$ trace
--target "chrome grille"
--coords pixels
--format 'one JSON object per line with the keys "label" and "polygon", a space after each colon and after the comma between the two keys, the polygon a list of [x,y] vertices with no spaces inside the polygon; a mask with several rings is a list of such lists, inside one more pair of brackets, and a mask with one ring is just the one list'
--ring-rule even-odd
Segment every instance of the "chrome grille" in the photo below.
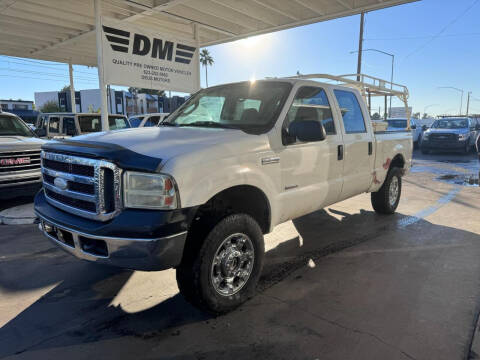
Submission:
{"label": "chrome grille", "polygon": [[27,151],[22,151],[0,152],[0,173],[13,172],[27,171],[31,170],[40,169],[40,150],[25,150]]}
{"label": "chrome grille", "polygon": [[63,210],[86,218],[104,221],[108,220],[115,216],[121,209],[120,182],[120,169],[115,165],[107,161],[79,157],[56,153],[41,151],[43,184],[47,201],[53,205]]}

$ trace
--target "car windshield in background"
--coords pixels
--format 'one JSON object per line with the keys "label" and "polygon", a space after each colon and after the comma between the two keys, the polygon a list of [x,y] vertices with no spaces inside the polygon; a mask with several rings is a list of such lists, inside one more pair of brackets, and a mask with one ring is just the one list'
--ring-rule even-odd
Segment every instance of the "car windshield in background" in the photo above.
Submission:
{"label": "car windshield in background", "polygon": [[431,127],[433,128],[444,129],[459,129],[468,128],[468,120],[466,119],[440,119],[442,120],[437,120],[433,123]]}
{"label": "car windshield in background", "polygon": [[247,82],[218,86],[201,90],[193,96],[179,109],[165,120],[161,125],[168,126],[192,126],[226,128],[238,129],[253,133],[262,133],[268,131],[281,110],[291,88],[291,84],[284,82],[262,81],[260,82]]}
{"label": "car windshield in background", "polygon": [[[93,116],[87,115],[89,116],[80,116],[78,120],[81,132],[82,133],[98,132],[101,131],[101,115],[91,115]],[[109,124],[110,130],[115,130],[129,128],[130,126],[126,119],[120,116],[109,116]]]}
{"label": "car windshield in background", "polygon": [[143,119],[143,117],[132,117],[128,119],[130,120],[129,121],[132,127],[139,127]]}
{"label": "car windshield in background", "polygon": [[12,116],[0,115],[0,136],[21,136],[30,137],[34,136],[31,130],[20,120]]}
{"label": "car windshield in background", "polygon": [[406,129],[407,127],[407,120],[401,119],[397,119],[393,120],[387,120],[388,122],[388,129]]}

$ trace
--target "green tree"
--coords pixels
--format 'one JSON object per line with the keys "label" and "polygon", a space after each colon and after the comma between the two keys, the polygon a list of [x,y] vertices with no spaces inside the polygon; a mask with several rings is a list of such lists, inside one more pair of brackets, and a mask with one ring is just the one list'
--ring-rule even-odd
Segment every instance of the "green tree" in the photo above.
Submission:
{"label": "green tree", "polygon": [[380,114],[377,112],[376,112],[372,115],[371,119],[372,117],[372,120],[380,120],[381,118]]}
{"label": "green tree", "polygon": [[70,92],[70,85],[66,85],[59,91],[62,92]]}
{"label": "green tree", "polygon": [[208,66],[212,66],[214,62],[214,60],[207,49],[202,49],[200,53],[200,62],[204,67],[205,65],[206,77],[206,87],[208,87]]}
{"label": "green tree", "polygon": [[411,116],[413,117],[411,118],[420,119],[421,113],[419,112],[415,113]]}
{"label": "green tree", "polygon": [[55,100],[50,100],[43,104],[40,108],[40,112],[45,113],[57,112],[61,112],[61,109],[58,104]]}

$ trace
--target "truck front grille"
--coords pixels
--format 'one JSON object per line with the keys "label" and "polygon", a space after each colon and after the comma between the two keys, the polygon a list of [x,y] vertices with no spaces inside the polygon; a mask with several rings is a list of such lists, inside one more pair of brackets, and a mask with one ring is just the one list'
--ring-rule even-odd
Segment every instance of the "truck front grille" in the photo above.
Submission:
{"label": "truck front grille", "polygon": [[29,150],[25,151],[1,152],[0,155],[0,173],[28,171],[37,169],[39,170],[41,165],[40,154],[40,150]]}
{"label": "truck front grille", "polygon": [[50,152],[42,152],[42,165],[43,185],[47,201],[53,205],[65,211],[84,217],[96,220],[107,221],[117,214],[121,208],[120,183],[120,169],[112,163],[102,160],[91,159]]}

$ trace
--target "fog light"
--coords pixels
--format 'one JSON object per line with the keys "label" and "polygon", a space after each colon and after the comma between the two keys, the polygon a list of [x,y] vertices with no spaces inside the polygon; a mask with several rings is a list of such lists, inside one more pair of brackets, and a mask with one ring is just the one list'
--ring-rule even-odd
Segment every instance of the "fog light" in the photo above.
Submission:
{"label": "fog light", "polygon": [[52,233],[54,231],[54,227],[52,225],[45,223],[43,225],[45,232],[50,233]]}

